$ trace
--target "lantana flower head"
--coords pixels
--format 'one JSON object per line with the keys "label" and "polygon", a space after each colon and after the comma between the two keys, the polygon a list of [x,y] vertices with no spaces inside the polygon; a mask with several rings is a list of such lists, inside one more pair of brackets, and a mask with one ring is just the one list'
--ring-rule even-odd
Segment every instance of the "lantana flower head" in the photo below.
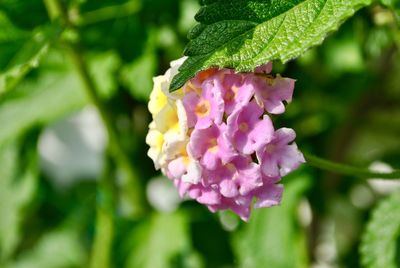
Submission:
{"label": "lantana flower head", "polygon": [[169,87],[173,77],[184,60],[183,58],[171,63],[171,67],[165,75],[154,78],[154,87],[150,97],[149,108],[153,120],[150,124],[146,141],[150,147],[148,154],[154,162],[156,168],[161,170],[176,186],[180,195],[194,199],[205,205],[213,212],[220,210],[230,209],[236,213],[245,221],[249,218],[252,206],[258,208],[279,205],[284,187],[279,183],[282,177],[294,170],[305,161],[303,156],[294,142],[295,136],[294,130],[287,128],[274,129],[270,114],[282,114],[285,110],[285,104],[292,100],[295,80],[271,74],[272,62],[258,67],[251,73],[237,73],[233,70],[213,68],[200,72],[177,91],[169,93]]}

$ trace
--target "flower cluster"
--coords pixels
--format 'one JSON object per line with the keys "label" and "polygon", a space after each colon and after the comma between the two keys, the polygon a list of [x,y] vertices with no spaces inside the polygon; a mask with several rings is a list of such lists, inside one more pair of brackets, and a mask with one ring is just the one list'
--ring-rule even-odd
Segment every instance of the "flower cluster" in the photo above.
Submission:
{"label": "flower cluster", "polygon": [[295,80],[278,76],[274,77],[269,74],[272,68],[271,63],[256,68],[254,73],[237,73],[230,69],[209,69],[199,73],[179,90],[169,94],[170,82],[185,58],[183,58],[172,63],[165,75],[154,78],[154,87],[150,97],[149,108],[153,118],[146,141],[150,146],[148,154],[155,163],[155,167],[160,170],[174,182],[181,196],[187,196],[205,205],[212,211],[231,209],[244,220],[248,220],[253,200],[255,199],[254,207],[269,207],[280,203],[283,187],[278,183],[281,178],[298,167],[305,160],[294,142],[295,132],[287,127],[275,130],[269,114],[282,114],[285,110],[284,102],[291,102]]}

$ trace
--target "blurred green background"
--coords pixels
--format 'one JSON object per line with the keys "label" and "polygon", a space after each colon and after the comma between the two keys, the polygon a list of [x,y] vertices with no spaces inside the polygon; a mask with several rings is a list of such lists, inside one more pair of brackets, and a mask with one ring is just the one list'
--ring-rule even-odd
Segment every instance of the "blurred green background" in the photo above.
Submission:
{"label": "blurred green background", "polygon": [[[282,206],[254,211],[248,224],[242,222],[231,212],[211,213],[204,207],[190,200],[180,200],[171,182],[154,170],[152,162],[146,155],[145,135],[151,118],[147,110],[148,97],[152,87],[152,77],[165,72],[171,61],[182,56],[188,30],[194,25],[194,16],[200,6],[197,0],[77,0],[63,1],[64,13],[70,22],[66,30],[56,18],[61,14],[47,12],[56,1],[26,0],[0,0],[0,267],[13,268],[100,267],[136,267],[140,268],[201,267],[289,268],[294,267],[362,267],[366,260],[369,250],[382,251],[377,257],[388,258],[394,266],[379,267],[400,267],[400,218],[391,220],[395,233],[377,238],[392,246],[365,247],[366,256],[360,256],[361,241],[369,241],[368,235],[363,235],[376,205],[392,193],[400,189],[400,181],[363,180],[324,172],[305,165],[297,171],[283,179],[285,189]],[[283,116],[274,119],[276,125],[294,128],[298,134],[297,143],[301,149],[332,160],[385,171],[400,166],[400,32],[396,14],[383,5],[376,4],[361,10],[321,45],[285,65],[275,63],[274,72],[297,79],[294,99]],[[79,68],[70,47],[76,47],[94,82],[99,99],[115,129],[116,138],[126,155],[108,146],[106,130],[79,76]],[[393,215],[400,215],[398,202],[393,207]],[[381,1],[394,6],[397,1]]]}

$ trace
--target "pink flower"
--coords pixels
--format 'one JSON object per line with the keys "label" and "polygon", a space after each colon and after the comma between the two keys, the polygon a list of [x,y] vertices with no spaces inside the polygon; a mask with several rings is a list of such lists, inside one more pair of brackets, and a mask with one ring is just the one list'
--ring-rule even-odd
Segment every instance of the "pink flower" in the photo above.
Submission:
{"label": "pink flower", "polygon": [[274,130],[272,123],[268,115],[263,115],[263,109],[257,105],[254,101],[252,101],[228,117],[227,122],[228,125],[227,134],[235,148],[241,153],[248,155],[253,153],[269,142],[272,138]]}
{"label": "pink flower", "polygon": [[229,209],[236,213],[242,220],[247,221],[250,215],[251,209],[251,204],[253,197],[254,196],[248,195],[246,196],[236,200],[229,198],[221,197],[219,203],[214,205],[208,205],[209,210],[213,212],[217,212],[216,211]]}
{"label": "pink flower", "polygon": [[254,89],[253,85],[249,79],[245,79],[245,76],[242,74],[236,74],[231,71],[227,71],[223,76],[222,95],[224,101],[225,107],[225,113],[230,114],[242,106],[246,105],[254,95]]}
{"label": "pink flower", "polygon": [[196,199],[199,203],[207,205],[217,205],[221,203],[221,199],[222,197],[218,190],[217,192],[212,186],[206,187],[205,187],[200,184],[191,186],[188,192],[189,197]]}
{"label": "pink flower", "polygon": [[257,200],[254,206],[255,208],[268,207],[274,206],[279,204],[281,200],[283,191],[283,186],[279,184],[264,184],[263,186],[257,189],[254,193],[254,194],[257,198]]}
{"label": "pink flower", "polygon": [[[160,159],[160,168],[174,183],[181,197],[187,196],[206,206],[213,212],[230,208],[244,220],[248,220],[254,202],[254,208],[268,207],[280,204],[284,186],[278,184],[282,177],[295,169],[304,162],[304,158],[294,142],[295,133],[292,129],[282,128],[275,131],[272,121],[268,114],[279,114],[285,111],[284,102],[291,102],[295,80],[278,76],[275,78],[268,74],[272,69],[272,64],[268,63],[255,69],[255,73],[235,73],[234,70],[213,68],[200,72],[180,89],[172,94],[159,89],[156,93],[161,97],[157,99],[153,98],[152,108],[167,104],[178,109],[160,110],[151,109],[153,113],[157,112],[157,116],[153,116],[152,131],[159,131],[147,136],[155,159]],[[168,78],[162,88],[169,88]],[[179,66],[174,66],[170,73],[176,72]]]}
{"label": "pink flower", "polygon": [[194,127],[202,129],[209,127],[214,121],[217,124],[221,124],[224,111],[224,102],[221,95],[221,84],[217,79],[213,78],[209,78],[204,81],[202,85],[203,89],[200,95],[195,91],[191,91],[186,94],[183,99],[184,106],[186,110],[187,114],[188,122],[188,127]]}
{"label": "pink flower", "polygon": [[300,164],[306,162],[302,154],[298,149],[296,144],[291,142],[293,142],[296,136],[296,135],[293,129],[287,128],[281,128],[276,131],[274,135],[273,140],[261,149],[257,151],[257,157],[260,163],[262,172],[264,175],[271,178],[284,176],[297,168]]}
{"label": "pink flower", "polygon": [[254,78],[255,88],[255,98],[260,105],[264,107],[266,111],[272,114],[280,114],[285,112],[285,106],[282,101],[291,102],[294,88],[295,80],[288,78],[284,78],[279,75],[275,78],[267,76],[258,76]]}
{"label": "pink flower", "polygon": [[196,161],[192,159],[187,156],[184,156],[177,158],[169,162],[167,169],[168,176],[172,179],[179,179],[187,183],[197,183],[201,180],[202,172],[202,168],[198,161]]}
{"label": "pink flower", "polygon": [[220,191],[223,196],[228,198],[232,198],[236,197],[240,195],[242,196],[246,195],[253,190],[259,187],[263,184],[261,176],[261,172],[258,164],[254,163],[250,157],[242,156],[237,156],[228,163],[224,165],[219,165],[217,169],[209,174],[207,179],[204,180],[210,184],[214,184],[219,185]]}
{"label": "pink flower", "polygon": [[189,146],[193,156],[195,159],[199,159],[201,164],[206,168],[210,170],[214,170],[219,162],[220,161],[225,164],[231,160],[236,154],[232,146],[226,136],[226,124],[217,125],[213,123],[210,127],[205,129],[197,129],[195,128],[191,135]]}

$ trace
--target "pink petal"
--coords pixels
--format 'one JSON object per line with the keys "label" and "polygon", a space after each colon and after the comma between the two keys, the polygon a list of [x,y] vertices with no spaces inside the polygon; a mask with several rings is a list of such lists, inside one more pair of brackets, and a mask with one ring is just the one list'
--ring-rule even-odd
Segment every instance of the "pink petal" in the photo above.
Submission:
{"label": "pink petal", "polygon": [[259,158],[261,169],[262,173],[267,176],[272,178],[280,176],[280,174],[277,159],[273,156],[271,156],[266,153],[265,153],[261,155],[261,158]]}
{"label": "pink petal", "polygon": [[200,97],[194,92],[188,92],[183,99],[183,103],[187,114],[187,123],[189,128],[193,127],[196,123],[197,122],[197,118],[194,112],[193,113],[194,107],[196,107]]}
{"label": "pink petal", "polygon": [[300,164],[305,163],[305,160],[303,155],[298,149],[296,144],[291,144],[293,145],[288,145],[281,153],[281,157],[279,161],[280,171],[280,175],[283,176],[287,175],[287,174],[296,169],[297,169]]}
{"label": "pink petal", "polygon": [[272,70],[272,62],[266,62],[268,63],[259,66],[255,68],[254,72],[257,73],[265,73],[267,74],[271,72]]}
{"label": "pink petal", "polygon": [[223,196],[230,198],[237,196],[239,193],[238,188],[236,184],[233,180],[229,179],[227,180],[225,180],[220,183],[220,191]]}
{"label": "pink petal", "polygon": [[212,190],[203,190],[201,193],[201,194],[197,199],[198,202],[207,205],[215,205],[220,203],[221,195],[216,192]]}
{"label": "pink petal", "polygon": [[269,207],[277,205],[279,205],[281,201],[283,190],[283,186],[281,185],[277,185],[274,184],[263,187],[264,189],[257,194],[257,201],[254,206],[256,208]]}
{"label": "pink petal", "polygon": [[180,179],[182,176],[186,171],[186,166],[183,161],[183,158],[181,157],[178,158],[173,160],[168,164],[168,172],[172,178],[173,179]]}
{"label": "pink petal", "polygon": [[264,146],[272,140],[274,134],[274,130],[271,119],[266,115],[265,114],[263,120],[257,122],[253,129],[252,129],[248,135],[248,141],[250,144],[249,149],[245,149],[244,147],[243,153],[248,154],[254,153],[257,150]]}
{"label": "pink petal", "polygon": [[288,144],[294,141],[296,137],[296,134],[294,130],[289,128],[281,128],[275,131],[275,139],[276,139],[278,144],[282,145],[284,144]]}
{"label": "pink petal", "polygon": [[219,158],[217,154],[213,152],[207,151],[204,155],[201,160],[201,164],[204,165],[205,168],[211,170],[215,170],[218,164],[218,162]]}

